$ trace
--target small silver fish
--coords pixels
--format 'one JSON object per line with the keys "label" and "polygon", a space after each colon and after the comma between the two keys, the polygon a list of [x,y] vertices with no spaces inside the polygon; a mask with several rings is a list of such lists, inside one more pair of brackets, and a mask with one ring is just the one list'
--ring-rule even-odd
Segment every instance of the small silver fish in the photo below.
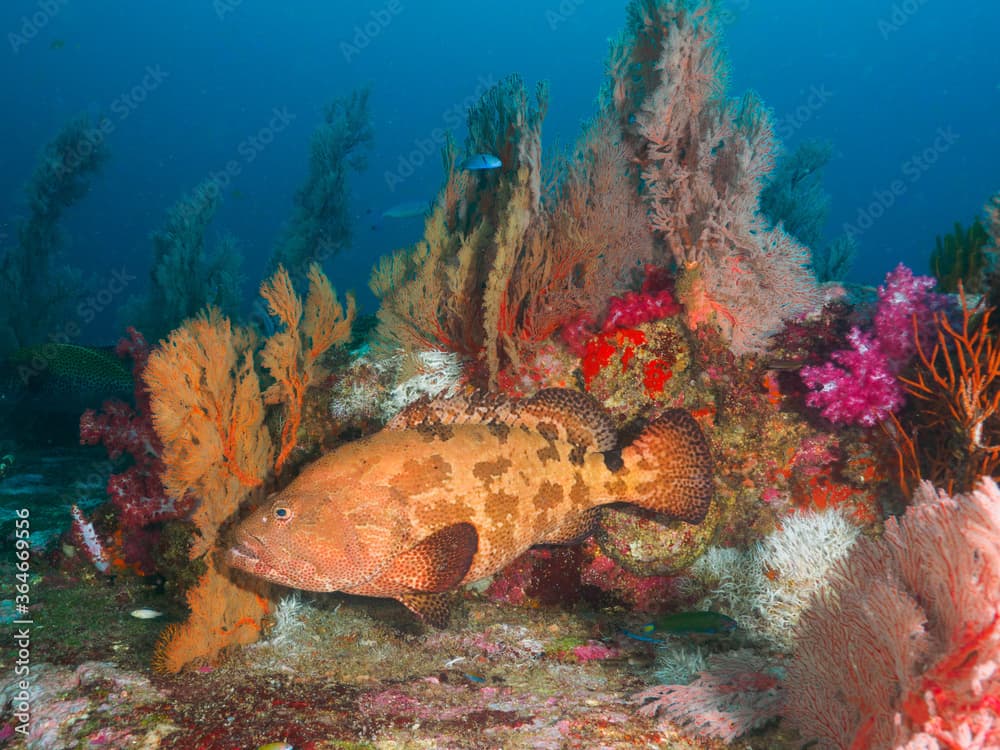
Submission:
{"label": "small silver fish", "polygon": [[163,616],[163,613],[149,608],[141,608],[134,610],[130,613],[132,617],[139,619],[154,619]]}
{"label": "small silver fish", "polygon": [[397,219],[403,219],[419,217],[427,214],[431,207],[429,201],[408,201],[392,206],[381,213],[382,218]]}

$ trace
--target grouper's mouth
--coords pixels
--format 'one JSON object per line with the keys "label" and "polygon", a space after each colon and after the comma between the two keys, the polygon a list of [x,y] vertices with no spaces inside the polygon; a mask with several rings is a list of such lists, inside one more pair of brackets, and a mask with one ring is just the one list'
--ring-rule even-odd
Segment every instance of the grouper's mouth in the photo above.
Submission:
{"label": "grouper's mouth", "polygon": [[229,562],[235,567],[250,569],[257,564],[261,562],[260,557],[257,552],[260,548],[260,544],[259,540],[244,540],[239,542],[229,549],[227,555]]}
{"label": "grouper's mouth", "polygon": [[259,559],[252,549],[246,545],[241,543],[233,547],[229,550],[229,554],[233,558],[250,563],[259,561]]}

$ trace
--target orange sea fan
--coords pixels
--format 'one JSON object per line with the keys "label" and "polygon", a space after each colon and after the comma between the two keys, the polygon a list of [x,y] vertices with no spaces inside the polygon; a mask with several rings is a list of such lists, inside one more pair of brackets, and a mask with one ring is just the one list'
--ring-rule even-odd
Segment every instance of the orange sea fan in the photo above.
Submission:
{"label": "orange sea fan", "polygon": [[266,595],[268,584],[262,580],[243,578],[235,579],[232,570],[210,558],[208,569],[196,586],[189,590],[186,599],[192,614],[186,622],[168,625],[159,636],[151,664],[157,672],[177,673],[183,666],[197,660],[210,661],[224,648],[255,642],[259,636],[261,618],[268,612],[269,604]]}
{"label": "orange sea fan", "polygon": [[332,345],[349,337],[356,309],[354,297],[348,293],[346,311],[339,303],[329,281],[316,264],[312,264],[308,272],[309,288],[304,308],[293,287],[287,271],[280,266],[274,275],[262,284],[260,292],[269,304],[270,312],[284,324],[285,330],[274,333],[266,342],[261,357],[262,363],[276,381],[263,393],[266,403],[283,403],[287,410],[281,434],[281,446],[275,461],[275,472],[282,469],[296,443],[296,436],[301,420],[302,407],[307,387],[323,378],[317,359]]}
{"label": "orange sea fan", "polygon": [[[295,445],[306,388],[320,378],[317,360],[332,344],[347,338],[356,308],[350,296],[345,313],[326,278],[315,264],[309,271],[310,289],[304,304],[295,293],[287,272],[282,268],[261,287],[273,313],[286,328],[268,338],[261,359],[275,381],[263,394],[254,365],[255,338],[250,331],[235,327],[214,308],[183,324],[151,355],[144,376],[150,391],[154,426],[163,444],[164,486],[178,497],[190,492],[200,499],[191,517],[199,532],[190,550],[191,559],[202,558],[208,569],[186,596],[191,615],[185,623],[168,626],[161,635],[154,656],[154,667],[172,673],[191,661],[212,659],[224,648],[257,640],[261,617],[268,611],[268,583],[235,575],[223,560],[220,529],[237,511],[250,492],[264,484],[273,467],[279,469]],[[265,404],[282,404],[287,411],[277,457],[265,421]]]}
{"label": "orange sea fan", "polygon": [[168,492],[179,497],[190,493],[202,499],[191,516],[201,534],[191,551],[192,558],[202,555],[213,542],[220,525],[235,511],[248,490],[261,484],[272,465],[273,449],[265,424],[259,383],[253,364],[252,334],[234,327],[213,307],[173,332],[150,357],[144,376],[151,394],[152,422],[163,444],[163,483]]}
{"label": "orange sea fan", "polygon": [[154,426],[163,444],[164,484],[168,491],[181,496],[190,492],[200,499],[191,517],[198,531],[189,553],[192,559],[203,557],[208,569],[186,596],[191,613],[186,623],[170,626],[162,633],[153,657],[157,670],[174,672],[193,659],[210,659],[227,646],[252,642],[259,632],[256,627],[268,606],[262,595],[268,588],[263,582],[237,582],[220,557],[219,529],[237,510],[249,491],[263,483],[272,465],[274,452],[265,422],[263,400],[253,362],[253,335],[234,326],[213,307],[205,313],[187,322],[171,334],[150,357],[144,376],[150,391]]}

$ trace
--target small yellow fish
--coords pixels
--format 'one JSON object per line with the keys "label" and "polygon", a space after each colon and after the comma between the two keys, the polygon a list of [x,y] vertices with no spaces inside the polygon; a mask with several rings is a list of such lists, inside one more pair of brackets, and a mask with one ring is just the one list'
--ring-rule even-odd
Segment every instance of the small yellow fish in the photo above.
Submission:
{"label": "small yellow fish", "polygon": [[148,608],[140,608],[134,610],[130,613],[132,617],[139,619],[154,619],[162,616],[164,613]]}
{"label": "small yellow fish", "polygon": [[293,745],[285,742],[273,742],[265,744],[259,747],[258,750],[294,750]]}

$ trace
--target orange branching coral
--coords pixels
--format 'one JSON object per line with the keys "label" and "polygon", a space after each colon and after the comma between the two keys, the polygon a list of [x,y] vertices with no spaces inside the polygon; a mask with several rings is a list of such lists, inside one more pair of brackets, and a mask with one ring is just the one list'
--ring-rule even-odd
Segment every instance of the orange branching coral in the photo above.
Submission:
{"label": "orange branching coral", "polygon": [[273,276],[262,284],[260,292],[269,304],[270,312],[284,324],[285,330],[277,332],[267,340],[262,353],[262,362],[276,382],[264,392],[265,403],[283,403],[287,409],[281,434],[281,445],[275,463],[275,471],[280,472],[296,444],[305,393],[308,386],[322,379],[323,374],[316,361],[334,344],[348,338],[355,313],[355,299],[348,293],[346,312],[338,302],[334,291],[317,264],[312,264],[308,272],[309,288],[304,309],[302,302],[295,292],[287,272],[281,265]]}
{"label": "orange branching coral", "polygon": [[[932,480],[939,481],[947,474],[960,484],[960,489],[969,489],[977,476],[992,475],[1000,461],[1000,445],[995,417],[1000,409],[1000,348],[990,324],[992,308],[981,311],[982,304],[970,307],[961,288],[962,323],[959,327],[952,326],[944,312],[935,313],[937,336],[929,353],[927,343],[922,342],[914,319],[919,367],[914,378],[899,377],[908,393],[921,402],[912,438],[899,442],[900,466],[918,470],[922,464]],[[932,451],[927,443],[922,446],[916,444],[916,432],[922,435],[939,435],[941,444]],[[940,472],[933,467],[943,462]]]}
{"label": "orange branching coral", "polygon": [[[273,312],[286,326],[265,343],[262,360],[276,382],[263,393],[254,367],[254,337],[212,309],[179,327],[150,357],[144,376],[151,393],[152,420],[164,447],[164,486],[178,497],[190,492],[201,500],[191,517],[199,533],[190,551],[191,559],[202,558],[207,570],[188,594],[189,620],[163,630],[153,660],[158,670],[174,672],[194,660],[210,660],[226,647],[252,642],[258,637],[261,618],[268,610],[267,583],[238,576],[224,562],[220,530],[251,491],[261,487],[274,466],[280,467],[294,447],[306,388],[318,379],[317,358],[334,343],[347,338],[355,311],[351,298],[345,314],[323,273],[314,265],[309,272],[310,289],[304,305],[295,293],[287,273],[281,268],[261,289]],[[282,403],[287,412],[277,457],[265,421],[265,404]]]}
{"label": "orange branching coral", "polygon": [[262,580],[239,577],[220,559],[221,553],[218,549],[210,558],[206,572],[195,586],[187,592],[187,603],[191,613],[188,621],[167,626],[160,635],[153,655],[152,666],[159,672],[174,673],[190,662],[211,660],[223,649],[255,642],[260,634],[261,620],[268,611],[269,602],[267,598],[268,584]]}
{"label": "orange branching coral", "polygon": [[254,581],[237,583],[221,557],[218,539],[221,525],[234,514],[249,490],[262,484],[273,463],[273,448],[264,420],[263,400],[253,362],[253,338],[249,332],[234,327],[213,308],[174,331],[151,356],[144,375],[150,390],[154,425],[163,444],[164,486],[178,497],[190,492],[201,500],[191,516],[199,533],[190,550],[191,559],[202,557],[208,569],[186,596],[191,613],[187,622],[169,627],[162,634],[153,658],[155,668],[173,673],[192,660],[213,658],[224,647],[256,640],[257,629],[234,625],[247,622],[258,624],[266,609],[266,583]]}
{"label": "orange branching coral", "polygon": [[213,308],[174,331],[151,356],[144,376],[150,391],[154,426],[163,444],[163,484],[170,494],[180,497],[190,493],[202,499],[191,516],[201,535],[192,549],[192,558],[202,555],[213,542],[221,524],[236,511],[246,492],[262,483],[272,464],[272,442],[265,426],[259,382],[253,364],[253,337],[248,331],[235,328]]}

